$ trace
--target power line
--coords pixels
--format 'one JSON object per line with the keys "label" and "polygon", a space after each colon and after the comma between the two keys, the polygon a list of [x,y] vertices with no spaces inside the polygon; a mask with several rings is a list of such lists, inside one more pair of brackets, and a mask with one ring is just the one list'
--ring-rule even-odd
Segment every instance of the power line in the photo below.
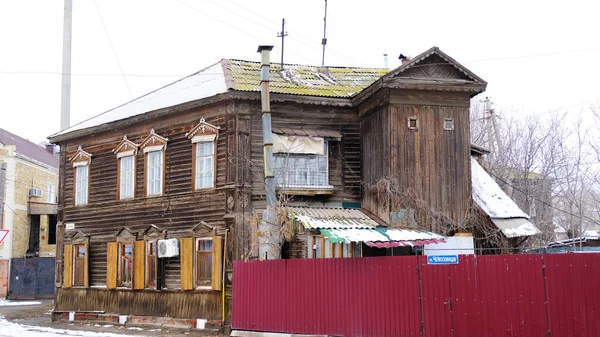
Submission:
{"label": "power line", "polygon": [[[75,74],[71,73],[70,75],[75,76],[87,77],[116,76],[142,77],[181,77],[189,75],[187,74],[139,74],[117,73],[85,73]],[[1,71],[0,69],[0,74],[5,74],[12,75],[10,74],[21,75],[25,75],[29,74],[36,75],[40,74],[57,75],[63,75],[64,73],[56,71]],[[218,75],[218,73],[202,73],[201,75]]]}
{"label": "power line", "polygon": [[598,225],[600,225],[600,223],[595,220],[584,215],[577,215],[568,211],[558,208],[549,203],[534,196],[529,195],[528,193],[517,187],[511,184],[502,178],[498,177],[498,176],[491,172],[486,172],[491,175],[503,183],[509,186],[515,190],[521,193],[527,197],[538,201],[545,205],[558,211],[578,218],[582,219],[584,218]]}
{"label": "power line", "polygon": [[133,98],[133,94],[131,90],[130,86],[124,73],[122,66],[120,62],[113,44],[105,24],[99,9],[97,5],[96,0],[94,0],[94,5],[103,27],[108,40],[120,70],[121,74],[123,74],[123,78],[131,98]]}

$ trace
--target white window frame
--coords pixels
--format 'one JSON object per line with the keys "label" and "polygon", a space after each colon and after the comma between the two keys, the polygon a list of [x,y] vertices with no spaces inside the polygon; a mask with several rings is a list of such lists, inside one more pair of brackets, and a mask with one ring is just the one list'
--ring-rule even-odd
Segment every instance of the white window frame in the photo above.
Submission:
{"label": "white window frame", "polygon": [[[85,163],[81,165],[77,165],[74,167],[75,171],[75,205],[88,205],[89,185],[89,164]],[[85,168],[85,177],[81,177],[80,169],[82,172]]]}
{"label": "white window frame", "polygon": [[[148,151],[146,157],[146,168],[147,172],[146,183],[146,196],[155,196],[163,194],[164,174],[164,149],[153,151]],[[158,155],[160,161],[159,165],[151,166],[151,156]],[[155,186],[157,182],[157,176],[158,178],[158,190],[155,190]],[[158,168],[158,173],[154,170]]]}
{"label": "white window frame", "polygon": [[[214,140],[209,140],[207,141],[199,141],[195,143],[195,170],[194,185],[196,190],[200,189],[213,188],[215,187],[215,169],[216,157],[215,144]],[[210,153],[204,155],[200,155],[200,151],[204,145],[208,149],[210,149]],[[199,163],[203,162],[204,171],[199,171]],[[202,184],[207,181],[210,183],[208,185]],[[210,165],[207,165],[207,162],[210,162]],[[211,170],[207,170],[208,167]],[[209,180],[205,178],[211,178]]]}
{"label": "white window frame", "polygon": [[[286,188],[329,189],[333,187],[329,184],[329,160],[328,141],[324,141],[324,155],[312,154],[282,153],[274,154],[273,170],[275,177],[277,186]],[[324,162],[324,168],[319,166]],[[302,165],[299,167],[298,163]]]}
{"label": "white window frame", "polygon": [[[134,198],[135,190],[135,155],[130,155],[128,156],[124,156],[119,158],[119,198],[121,200],[126,199],[130,199]],[[124,161],[128,161],[131,160],[131,167],[126,171],[125,171]],[[130,179],[127,179],[128,173]]]}
{"label": "white window frame", "polygon": [[54,190],[55,188],[54,184],[52,183],[48,183],[47,186],[48,193],[47,194],[46,202],[48,203],[52,203],[52,204],[56,203]]}

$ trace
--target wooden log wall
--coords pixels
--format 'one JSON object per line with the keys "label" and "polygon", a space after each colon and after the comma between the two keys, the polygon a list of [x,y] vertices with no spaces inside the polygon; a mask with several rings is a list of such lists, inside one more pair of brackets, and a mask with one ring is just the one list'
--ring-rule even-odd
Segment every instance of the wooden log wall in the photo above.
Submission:
{"label": "wooden log wall", "polygon": [[[74,228],[90,236],[89,256],[90,286],[103,286],[106,281],[106,243],[115,240],[116,233],[123,228],[128,228],[133,232],[140,233],[152,224],[167,231],[167,238],[178,238],[190,236],[192,228],[201,221],[218,226],[225,226],[223,218],[226,212],[226,195],[234,188],[226,184],[230,181],[235,181],[236,167],[227,158],[228,149],[236,144],[227,144],[235,139],[235,123],[232,107],[226,103],[177,114],[174,116],[144,123],[130,124],[93,136],[61,143],[61,159],[66,169],[61,171],[61,208],[64,222],[76,224]],[[149,134],[152,127],[158,135],[169,138],[165,155],[165,192],[162,196],[146,197],[144,190],[145,177],[144,172],[145,161],[143,151],[139,151],[136,157],[135,199],[117,200],[117,157],[112,151],[126,134],[132,142],[139,143]],[[210,123],[221,127],[217,143],[217,153],[216,188],[194,191],[192,176],[192,142],[185,136],[203,117]],[[92,153],[89,176],[90,190],[88,204],[83,206],[74,206],[74,170],[68,160],[80,144],[86,152]],[[179,289],[179,261],[177,257],[165,260],[166,285],[168,289]],[[66,236],[72,231],[65,231]]]}
{"label": "wooden log wall", "polygon": [[106,313],[113,313],[117,314],[194,319],[199,318],[217,320],[221,320],[221,296],[220,292],[202,291],[185,291],[187,292],[140,290],[141,291],[94,289],[80,289],[76,288],[66,289],[58,288],[56,294],[56,311],[98,311],[100,307]]}
{"label": "wooden log wall", "polygon": [[[460,223],[464,218],[469,202],[471,190],[470,184],[469,93],[432,92],[400,90],[391,90],[389,105],[364,113],[361,120],[362,142],[364,154],[363,167],[364,179],[368,182],[374,182],[386,175],[386,169],[405,187],[413,188],[420,197],[427,202],[434,211],[440,211],[453,220]],[[389,209],[379,209],[372,197],[364,195],[362,206],[385,219],[389,218]],[[416,117],[418,121],[418,130],[409,130],[408,125],[408,117]],[[444,121],[447,117],[454,119],[454,131],[444,130]],[[389,141],[384,138],[389,134]]]}

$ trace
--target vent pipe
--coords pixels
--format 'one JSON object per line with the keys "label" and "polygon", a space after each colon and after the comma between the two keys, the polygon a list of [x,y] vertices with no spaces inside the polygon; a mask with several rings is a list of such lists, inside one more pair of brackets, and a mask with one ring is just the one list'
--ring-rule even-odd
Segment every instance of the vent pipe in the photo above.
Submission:
{"label": "vent pipe", "polygon": [[383,54],[384,59],[383,60],[383,66],[385,69],[389,69],[388,54],[386,53],[387,54]]}

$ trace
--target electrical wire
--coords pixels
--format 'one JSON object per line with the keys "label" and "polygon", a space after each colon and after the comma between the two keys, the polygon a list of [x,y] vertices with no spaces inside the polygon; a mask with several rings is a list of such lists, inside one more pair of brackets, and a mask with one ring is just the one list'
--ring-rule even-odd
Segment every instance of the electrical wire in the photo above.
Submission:
{"label": "electrical wire", "polygon": [[121,64],[113,44],[103,19],[97,4],[95,0],[93,0],[96,11],[99,17],[110,45],[121,73],[129,93],[132,99],[133,99],[133,94],[129,84],[125,75]]}
{"label": "electrical wire", "polygon": [[508,186],[521,193],[527,197],[535,200],[540,202],[545,205],[560,212],[576,217],[583,220],[584,218],[592,222],[597,225],[600,225],[600,222],[594,219],[588,217],[584,215],[578,215],[554,206],[551,204],[534,196],[529,195],[528,193],[517,187],[511,184],[502,178],[499,177],[491,172],[487,171],[486,172]]}

